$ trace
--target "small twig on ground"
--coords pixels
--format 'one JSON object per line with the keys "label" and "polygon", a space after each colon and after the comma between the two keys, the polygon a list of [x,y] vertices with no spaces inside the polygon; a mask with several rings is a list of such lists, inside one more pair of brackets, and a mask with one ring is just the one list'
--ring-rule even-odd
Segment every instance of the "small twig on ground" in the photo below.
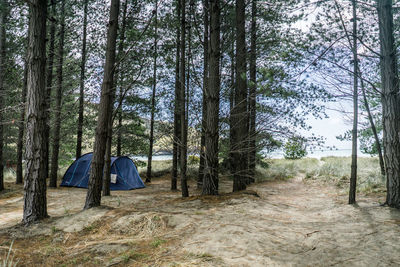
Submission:
{"label": "small twig on ground", "polygon": [[306,234],[305,236],[308,237],[315,233],[319,232],[321,231],[317,230]]}

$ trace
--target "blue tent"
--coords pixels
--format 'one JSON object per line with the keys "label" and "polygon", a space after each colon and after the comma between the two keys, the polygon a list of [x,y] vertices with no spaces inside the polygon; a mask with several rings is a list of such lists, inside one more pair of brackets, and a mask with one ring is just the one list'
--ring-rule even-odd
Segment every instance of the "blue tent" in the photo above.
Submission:
{"label": "blue tent", "polygon": [[[144,188],[145,186],[139,175],[135,165],[131,159],[125,156],[120,157],[111,157],[111,179],[110,190],[128,190],[135,189]],[[75,160],[67,170],[63,177],[62,181],[61,186],[88,188],[89,177],[90,175],[91,164],[93,153],[89,153],[83,155],[79,158]]]}

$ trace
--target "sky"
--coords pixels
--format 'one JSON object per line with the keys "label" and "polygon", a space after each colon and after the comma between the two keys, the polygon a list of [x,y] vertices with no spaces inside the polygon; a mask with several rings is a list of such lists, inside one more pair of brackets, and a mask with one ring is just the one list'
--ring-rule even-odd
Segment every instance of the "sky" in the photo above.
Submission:
{"label": "sky", "polygon": [[[312,154],[309,153],[309,156],[313,157],[330,156],[351,156],[351,148],[352,146],[351,141],[342,141],[336,138],[337,136],[342,135],[347,131],[352,129],[352,123],[348,115],[352,116],[352,103],[344,101],[340,101],[328,104],[326,112],[329,118],[317,119],[310,116],[307,121],[307,122],[312,128],[309,133],[305,132],[303,133],[307,136],[309,136],[311,132],[317,136],[322,136],[326,139],[325,143],[325,147],[335,147],[334,151],[327,148],[326,149],[322,148],[323,151],[316,151]],[[370,155],[362,154],[358,148],[358,156],[368,156]],[[343,110],[349,113],[346,115],[342,112],[337,110]]]}
{"label": "sky", "polygon": [[324,136],[326,139],[325,145],[330,147],[334,146],[339,149],[351,149],[351,141],[341,141],[336,138],[336,136],[343,135],[346,131],[351,129],[352,125],[347,121],[344,115],[337,111],[331,110],[327,110],[326,112],[329,118],[318,119],[311,117],[308,118],[307,123],[312,127],[311,131],[316,135]]}
{"label": "sky", "polygon": [[[306,136],[311,136],[310,132],[317,136],[321,136],[325,138],[325,145],[327,149],[322,148],[323,152],[317,151],[313,154],[317,156],[327,156],[331,155],[338,156],[351,156],[351,141],[342,141],[336,138],[337,136],[342,135],[347,131],[352,129],[352,123],[341,110],[349,113],[347,115],[352,116],[352,112],[353,106],[351,102],[343,100],[339,100],[336,102],[326,104],[326,113],[329,118],[318,119],[311,116],[309,116],[307,122],[312,128],[309,132],[301,132]],[[311,24],[316,18],[315,16],[319,10],[312,5],[309,7],[311,12],[306,17],[306,19],[299,21],[293,26],[300,29],[305,32],[308,32]],[[335,147],[337,150],[332,151],[327,147]],[[358,153],[361,154],[360,150]]]}

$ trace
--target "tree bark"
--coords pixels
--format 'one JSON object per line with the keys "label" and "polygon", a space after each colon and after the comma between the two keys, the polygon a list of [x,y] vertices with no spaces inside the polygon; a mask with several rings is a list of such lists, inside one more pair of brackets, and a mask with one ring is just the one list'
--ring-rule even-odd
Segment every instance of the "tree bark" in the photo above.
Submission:
{"label": "tree bark", "polygon": [[192,58],[192,28],[194,9],[194,0],[190,0],[189,3],[189,9],[188,18],[186,23],[187,35],[187,51],[186,56],[187,54],[186,65],[186,78],[185,76],[186,84],[186,88],[185,107],[186,105],[185,114],[185,123],[184,121],[185,127],[186,141],[185,146],[186,144],[186,154],[188,157],[188,147],[187,142],[189,118],[190,97],[190,65]]}
{"label": "tree bark", "polygon": [[60,18],[61,16],[60,27],[60,35],[58,56],[57,77],[56,105],[55,110],[55,115],[53,133],[53,142],[51,163],[50,182],[49,186],[54,188],[57,187],[58,165],[59,152],[60,144],[60,136],[61,118],[62,100],[63,78],[63,70],[64,48],[65,24],[65,0],[61,0],[61,11]]}
{"label": "tree bark", "polygon": [[181,100],[180,91],[181,93],[180,84],[180,58],[181,44],[180,40],[181,36],[180,26],[179,25],[181,18],[181,0],[177,0],[177,20],[178,24],[177,29],[177,35],[176,39],[177,39],[176,53],[175,86],[175,95],[174,118],[174,125],[173,148],[173,164],[171,182],[171,190],[177,190],[178,163],[179,161],[179,152],[181,135],[180,110],[180,98]]}
{"label": "tree bark", "polygon": [[[122,113],[122,106],[124,94],[122,85],[121,85],[123,81],[123,76],[121,72],[118,73],[119,85],[119,100],[121,104],[117,113],[118,114],[118,118],[117,139],[117,156],[121,156],[122,152],[122,120],[123,122]],[[126,24],[127,8],[127,1],[125,1],[123,9],[123,14],[121,32],[120,42],[119,45],[118,50],[119,58],[121,54],[122,55],[124,49],[125,37]],[[120,63],[118,65],[120,69],[121,62],[119,62]]]}
{"label": "tree bark", "polygon": [[352,141],[352,152],[351,173],[350,181],[349,200],[349,204],[354,204],[356,201],[356,194],[357,172],[357,143],[358,111],[358,63],[357,40],[357,17],[356,2],[357,1],[353,0],[353,34],[352,32],[353,42],[352,46],[353,52],[353,61],[354,73],[353,88],[354,86],[353,93],[353,118]]}
{"label": "tree bark", "polygon": [[[104,171],[102,191],[103,196],[110,196],[111,172],[111,156],[112,148],[113,126],[113,114],[115,98],[115,93],[114,93],[110,102],[111,107],[110,108],[111,111],[108,118],[108,123],[107,138],[104,167]],[[114,79],[113,90],[116,91],[118,79],[121,79],[120,64],[121,57],[123,53],[124,48],[125,34],[126,25],[127,5],[127,1],[125,1],[123,6],[123,10],[122,25],[120,32],[120,38],[118,46],[118,50],[117,61],[115,68],[115,73],[116,79]],[[121,88],[120,93],[120,99],[122,104],[123,93]]]}
{"label": "tree bark", "polygon": [[[234,122],[233,112],[234,106],[234,99],[236,87],[235,82],[235,43],[234,40],[231,44],[231,49],[230,56],[231,60],[230,69],[230,81],[229,102],[230,113],[229,116],[229,156],[228,154],[229,160],[229,169],[232,176],[233,176],[234,172],[234,167],[233,169],[234,163],[233,155],[234,147],[234,126],[233,128]],[[232,35],[234,35],[234,31],[232,31]]]}
{"label": "tree bark", "polygon": [[252,0],[252,8],[251,18],[252,16],[251,25],[251,39],[250,62],[250,76],[249,101],[249,110],[250,114],[249,131],[249,176],[250,182],[254,182],[255,171],[256,165],[256,105],[257,89],[256,72],[256,68],[257,44],[256,46],[257,38],[257,24],[256,20],[257,4],[257,0]]}
{"label": "tree bark", "polygon": [[51,98],[51,94],[53,82],[53,68],[55,44],[55,40],[56,18],[55,20],[56,14],[56,0],[50,0],[51,8],[51,18],[47,21],[50,21],[50,42],[48,54],[48,58],[47,81],[46,87],[47,87],[46,95],[46,99],[44,103],[45,107],[44,108],[46,112],[46,129],[44,133],[45,155],[43,159],[45,162],[45,175],[47,179],[49,177],[50,141],[50,118]]}
{"label": "tree bark", "polygon": [[[5,1],[3,1],[3,5],[1,9],[0,20],[0,110],[3,110],[4,106],[4,101],[3,97],[6,93],[5,92],[5,85],[4,87],[6,68],[6,27],[8,8],[8,3]],[[0,112],[0,191],[4,191],[4,163],[3,154],[4,138],[3,133],[3,112]]]}
{"label": "tree bark", "polygon": [[393,27],[393,19],[392,0],[381,0],[377,2],[381,56],[381,59],[382,101],[383,127],[384,131],[383,136],[385,165],[387,178],[387,191],[386,204],[392,207],[400,208],[400,145],[399,138],[400,124],[399,89],[399,83],[397,65],[396,50],[394,42]]}
{"label": "tree bark", "polygon": [[84,0],[84,6],[83,29],[83,36],[81,52],[80,79],[79,109],[78,114],[77,140],[76,151],[76,159],[82,155],[82,139],[83,133],[84,99],[84,88],[85,76],[86,54],[87,31],[88,2],[88,0]]}
{"label": "tree bark", "polygon": [[368,117],[374,137],[378,153],[379,163],[380,163],[381,175],[384,176],[385,174],[385,170],[384,161],[381,144],[378,135],[376,127],[371,113],[367,97],[364,83],[360,70],[358,70],[358,72],[360,79],[364,103],[368,116]]}
{"label": "tree bark", "polygon": [[218,195],[218,152],[219,130],[219,105],[220,83],[220,5],[219,0],[210,0],[211,7],[210,12],[210,24],[211,28],[210,33],[210,48],[209,63],[210,70],[208,87],[206,88],[207,106],[206,129],[205,128],[206,136],[205,141],[206,145],[205,152],[205,163],[202,195]]}
{"label": "tree bark", "polygon": [[46,130],[46,109],[45,111],[46,89],[45,71],[46,65],[46,28],[47,6],[47,0],[29,0],[30,20],[30,30],[28,54],[27,101],[26,147],[26,152],[25,156],[26,162],[26,171],[24,187],[24,201],[23,218],[22,223],[29,224],[47,217],[46,184],[45,161],[44,161],[46,150],[44,133]]}
{"label": "tree bark", "polygon": [[[123,120],[122,115],[122,103],[121,101],[121,106],[118,111],[117,116],[118,114],[118,119],[117,136],[117,155],[118,157],[122,155],[122,124]],[[120,92],[119,90],[120,96],[121,98],[123,94],[123,92],[122,87],[120,87]]]}
{"label": "tree bark", "polygon": [[186,64],[185,51],[186,31],[185,33],[186,25],[186,0],[181,0],[181,42],[180,69],[180,91],[181,95],[180,102],[180,111],[181,133],[180,155],[181,167],[180,165],[181,173],[181,183],[182,197],[188,197],[189,195],[187,184],[186,169],[187,171],[187,140],[186,117],[186,109],[185,105],[186,101],[186,85],[185,87],[186,75],[185,71]]}
{"label": "tree bark", "polygon": [[246,67],[246,51],[245,28],[245,0],[236,0],[236,76],[235,105],[232,114],[234,123],[233,126],[233,134],[234,144],[233,153],[234,165],[233,163],[234,176],[233,191],[237,191],[246,189],[247,179],[248,179],[247,172],[248,165],[247,152],[248,123],[247,106],[247,90]]}
{"label": "tree bark", "polygon": [[158,7],[158,1],[156,0],[155,5],[155,22],[154,29],[155,33],[154,40],[154,52],[153,56],[154,60],[153,67],[153,84],[151,102],[151,110],[150,131],[149,148],[148,161],[146,178],[146,182],[151,182],[152,159],[153,152],[154,132],[154,126],[155,104],[156,96],[157,74],[157,55],[158,35],[157,37],[158,31],[158,23],[157,19]]}
{"label": "tree bark", "polygon": [[[112,116],[112,108],[111,106],[111,111],[108,118],[108,124],[107,137],[105,154],[104,165],[104,171],[102,187],[102,195],[105,196],[110,196],[111,173],[111,157],[112,137],[112,127],[113,123]],[[114,100],[112,100],[111,103],[114,103]]]}
{"label": "tree bark", "polygon": [[[16,184],[21,184],[23,181],[23,142],[24,136],[25,118],[26,108],[27,86],[28,64],[28,53],[26,52],[25,60],[24,73],[23,82],[23,86],[21,94],[21,102],[20,119],[18,129],[17,153],[17,161],[16,180]],[[26,49],[28,52],[28,43],[29,41],[27,37],[27,44]],[[29,37],[29,28],[27,36]]]}
{"label": "tree bark", "polygon": [[115,93],[113,81],[114,77],[116,57],[116,44],[118,25],[119,4],[119,0],[111,0],[110,17],[108,27],[107,38],[106,59],[104,69],[104,76],[102,85],[98,119],[96,130],[96,134],[90,175],[87,194],[84,209],[87,209],[101,205],[101,194],[103,173],[104,161],[106,146],[108,127],[108,121],[109,115],[112,111],[110,102],[111,102]]}
{"label": "tree bark", "polygon": [[202,188],[203,182],[205,162],[205,142],[206,138],[205,136],[206,122],[207,106],[206,97],[206,93],[208,86],[209,63],[208,62],[209,55],[208,51],[209,33],[209,0],[203,0],[203,16],[204,30],[203,49],[204,47],[203,54],[203,85],[202,114],[202,121],[201,136],[200,157],[199,170],[198,174],[197,187],[198,189]]}

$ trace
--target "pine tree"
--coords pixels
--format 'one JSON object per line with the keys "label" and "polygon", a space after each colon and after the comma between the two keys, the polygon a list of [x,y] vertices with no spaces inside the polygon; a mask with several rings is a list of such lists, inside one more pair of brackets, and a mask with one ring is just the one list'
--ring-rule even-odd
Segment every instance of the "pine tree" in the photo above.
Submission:
{"label": "pine tree", "polygon": [[356,200],[356,194],[357,172],[357,138],[358,116],[358,63],[357,40],[357,18],[356,1],[354,0],[352,1],[353,7],[353,34],[352,32],[353,41],[352,45],[353,55],[354,78],[353,83],[354,88],[353,91],[353,119],[352,142],[352,153],[351,174],[350,181],[349,200],[349,204],[354,204]]}
{"label": "pine tree", "polygon": [[219,0],[214,0],[210,2],[211,6],[210,7],[210,42],[209,65],[210,72],[209,77],[209,83],[206,88],[207,118],[206,116],[205,157],[205,163],[202,195],[218,195],[218,152],[219,130],[219,109],[220,79],[220,5]]}
{"label": "pine tree", "polygon": [[77,136],[76,153],[75,157],[78,158],[82,155],[82,137],[83,133],[84,105],[84,99],[85,81],[86,59],[87,50],[86,46],[87,40],[87,27],[88,21],[87,23],[88,11],[88,0],[84,0],[84,6],[83,29],[83,35],[81,53],[80,77],[79,103],[78,119]]}
{"label": "pine tree", "polygon": [[181,90],[180,68],[181,48],[181,29],[179,24],[181,20],[181,0],[176,0],[177,4],[176,8],[177,14],[176,40],[176,51],[175,74],[175,89],[174,122],[173,149],[173,164],[171,180],[171,190],[177,190],[178,163],[180,158],[181,129],[180,111],[181,107],[180,108]]}
{"label": "pine tree", "polygon": [[[114,95],[110,102],[111,107],[110,108],[111,111],[108,118],[107,142],[106,147],[104,166],[104,170],[103,183],[102,188],[103,196],[110,196],[111,171],[111,152],[113,132],[114,112],[115,92]],[[120,35],[120,38],[118,46],[118,51],[115,75],[116,77],[114,80],[113,90],[116,90],[118,81],[118,78],[122,76],[121,70],[120,68],[121,64],[121,60],[124,48],[125,36],[126,23],[127,9],[127,1],[125,1],[123,5],[123,12]],[[120,93],[120,101],[124,100],[123,99],[123,94]]]}
{"label": "pine tree", "polygon": [[103,176],[104,159],[106,147],[109,117],[109,116],[112,111],[112,101],[114,97],[115,90],[113,81],[114,77],[116,57],[116,44],[118,25],[118,17],[120,0],[112,0],[111,3],[110,15],[108,27],[107,37],[106,60],[104,68],[104,76],[102,86],[97,126],[94,147],[94,151],[91,165],[91,169],[87,194],[84,209],[87,209],[101,205],[101,195]]}
{"label": "pine tree", "polygon": [[236,0],[236,78],[236,85],[234,99],[235,105],[232,112],[233,120],[233,139],[234,145],[232,155],[233,153],[233,166],[234,172],[233,174],[234,178],[233,191],[237,191],[246,189],[247,178],[247,139],[248,137],[247,93],[246,62],[245,13],[245,0]]}
{"label": "pine tree", "polygon": [[187,197],[189,196],[186,173],[187,169],[187,138],[186,115],[186,88],[185,84],[186,78],[186,58],[185,54],[186,40],[186,0],[181,0],[181,23],[180,58],[180,97],[179,101],[180,113],[180,127],[181,131],[180,148],[180,166],[181,184],[182,196]]}
{"label": "pine tree", "polygon": [[46,130],[46,113],[45,109],[46,89],[45,73],[46,61],[46,44],[45,46],[46,34],[47,0],[31,0],[29,4],[30,15],[29,34],[28,65],[27,88],[27,112],[26,135],[26,154],[25,152],[26,165],[24,193],[23,224],[29,224],[47,217],[46,182],[46,168],[44,159],[46,152],[44,133]]}
{"label": "pine tree", "polygon": [[63,74],[64,52],[65,23],[65,0],[61,0],[60,20],[59,43],[58,53],[57,76],[57,84],[56,99],[55,116],[53,126],[53,141],[51,163],[50,182],[49,187],[57,187],[58,165],[59,157],[60,139],[61,116],[63,85]]}
{"label": "pine tree", "polygon": [[[0,110],[2,111],[4,107],[4,96],[6,91],[5,88],[6,59],[6,27],[8,12],[8,5],[7,1],[3,1],[2,5],[0,7]],[[4,166],[3,164],[4,160],[3,156],[4,138],[3,122],[4,120],[3,112],[0,112],[0,191],[4,191]]]}
{"label": "pine tree", "polygon": [[156,0],[155,4],[154,15],[155,13],[154,21],[155,19],[154,30],[154,50],[153,55],[154,59],[153,66],[152,92],[151,101],[151,111],[150,128],[149,147],[148,160],[147,169],[146,182],[151,182],[152,160],[153,153],[154,133],[154,122],[156,99],[157,74],[157,57],[158,49],[157,51],[158,39],[158,21],[157,17],[158,11],[158,1]]}
{"label": "pine tree", "polygon": [[251,31],[250,42],[251,40],[250,49],[250,75],[249,98],[249,115],[250,119],[249,124],[249,162],[249,178],[254,181],[255,170],[256,164],[256,107],[257,87],[256,74],[257,68],[256,64],[257,54],[257,24],[256,20],[257,12],[257,0],[252,0],[251,9]]}
{"label": "pine tree", "polygon": [[44,103],[45,107],[44,108],[46,112],[46,129],[44,133],[45,153],[44,159],[45,163],[45,175],[47,179],[49,176],[49,168],[50,134],[51,129],[50,124],[50,114],[51,98],[51,94],[53,83],[53,68],[55,44],[56,14],[56,0],[50,0],[51,12],[49,15],[50,29],[50,41],[48,54],[47,69],[46,80],[47,78],[46,85],[47,88],[46,93],[46,100]]}
{"label": "pine tree", "polygon": [[387,180],[387,191],[386,204],[392,207],[400,208],[400,141],[398,135],[400,131],[400,112],[398,92],[399,92],[399,81],[398,74],[396,53],[393,30],[393,13],[392,0],[379,0],[377,3],[379,26],[379,30],[381,58],[382,101],[382,107],[384,139],[384,152]]}
{"label": "pine tree", "polygon": [[200,156],[199,168],[197,184],[198,189],[202,188],[204,174],[205,162],[205,143],[206,139],[205,135],[206,127],[207,101],[206,103],[206,93],[208,89],[209,71],[209,49],[208,45],[209,41],[209,0],[203,0],[203,21],[204,27],[203,50],[203,83],[202,94],[203,92],[202,101],[202,110],[201,133]]}

